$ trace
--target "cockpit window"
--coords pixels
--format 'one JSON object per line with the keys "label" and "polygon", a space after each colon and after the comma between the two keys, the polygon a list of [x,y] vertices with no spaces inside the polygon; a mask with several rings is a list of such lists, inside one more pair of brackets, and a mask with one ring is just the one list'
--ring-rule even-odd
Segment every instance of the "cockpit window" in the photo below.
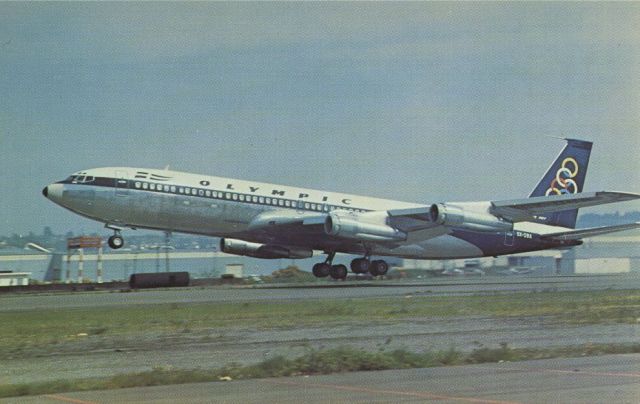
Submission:
{"label": "cockpit window", "polygon": [[89,183],[94,181],[96,179],[92,176],[80,175],[72,175],[66,179],[65,182],[78,183]]}

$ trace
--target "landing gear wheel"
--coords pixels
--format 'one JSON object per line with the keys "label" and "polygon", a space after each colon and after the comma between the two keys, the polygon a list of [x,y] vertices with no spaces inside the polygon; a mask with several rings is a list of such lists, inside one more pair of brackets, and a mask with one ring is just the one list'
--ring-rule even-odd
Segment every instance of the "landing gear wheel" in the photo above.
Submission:
{"label": "landing gear wheel", "polygon": [[340,264],[331,266],[331,269],[329,273],[331,277],[332,278],[337,280],[341,279],[345,279],[347,276],[347,268],[345,265]]}
{"label": "landing gear wheel", "polygon": [[124,242],[123,238],[119,235],[114,235],[108,238],[108,243],[109,247],[113,249],[117,249],[121,248],[124,244]]}
{"label": "landing gear wheel", "polygon": [[312,271],[313,275],[320,278],[325,277],[327,277],[330,273],[331,267],[329,264],[325,263],[318,263],[313,266]]}
{"label": "landing gear wheel", "polygon": [[388,264],[383,260],[374,260],[376,261],[372,261],[369,268],[369,272],[374,276],[384,275],[387,273],[388,269]]}
{"label": "landing gear wheel", "polygon": [[350,265],[352,272],[357,274],[361,273],[365,273],[369,271],[370,261],[366,258],[359,258],[352,260]]}

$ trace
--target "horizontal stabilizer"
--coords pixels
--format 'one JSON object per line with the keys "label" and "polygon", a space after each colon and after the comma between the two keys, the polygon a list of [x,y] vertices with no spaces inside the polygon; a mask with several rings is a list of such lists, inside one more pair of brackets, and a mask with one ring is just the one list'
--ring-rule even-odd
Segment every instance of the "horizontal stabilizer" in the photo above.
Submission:
{"label": "horizontal stabilizer", "polygon": [[584,238],[616,232],[640,228],[640,222],[610,226],[599,227],[575,230],[549,234],[542,236],[541,239],[546,240],[562,241],[577,240]]}
{"label": "horizontal stabilizer", "polygon": [[524,199],[500,201],[492,202],[491,213],[504,219],[514,222],[530,221],[539,218],[536,216],[545,214],[598,205],[632,200],[640,198],[640,195],[631,193],[611,192],[604,191],[597,192],[543,196]]}

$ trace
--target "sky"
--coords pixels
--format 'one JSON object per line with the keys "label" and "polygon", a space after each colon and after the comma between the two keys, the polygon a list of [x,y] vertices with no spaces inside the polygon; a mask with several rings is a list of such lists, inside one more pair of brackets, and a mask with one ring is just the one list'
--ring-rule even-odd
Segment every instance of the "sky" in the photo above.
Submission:
{"label": "sky", "polygon": [[[101,224],[76,216],[43,198],[41,188],[81,169],[106,166],[169,167],[176,170],[418,202],[514,199],[527,196],[563,146],[560,136],[594,141],[585,190],[640,191],[640,3],[269,3],[67,3],[0,3],[0,235],[40,233],[45,225],[57,232],[105,232]],[[640,205],[632,202],[589,211],[638,210]]]}

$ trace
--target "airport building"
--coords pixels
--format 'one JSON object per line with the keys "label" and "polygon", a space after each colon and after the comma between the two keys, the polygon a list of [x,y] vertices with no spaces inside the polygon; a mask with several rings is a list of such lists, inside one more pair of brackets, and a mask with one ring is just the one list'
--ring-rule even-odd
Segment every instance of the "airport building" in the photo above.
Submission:
{"label": "airport building", "polygon": [[596,237],[585,240],[583,245],[564,250],[546,250],[502,256],[496,258],[490,257],[471,259],[428,261],[405,259],[402,264],[402,268],[439,272],[449,275],[480,275],[485,274],[514,275],[549,276],[555,275],[602,274],[640,272],[640,236],[614,236],[610,237]]}

